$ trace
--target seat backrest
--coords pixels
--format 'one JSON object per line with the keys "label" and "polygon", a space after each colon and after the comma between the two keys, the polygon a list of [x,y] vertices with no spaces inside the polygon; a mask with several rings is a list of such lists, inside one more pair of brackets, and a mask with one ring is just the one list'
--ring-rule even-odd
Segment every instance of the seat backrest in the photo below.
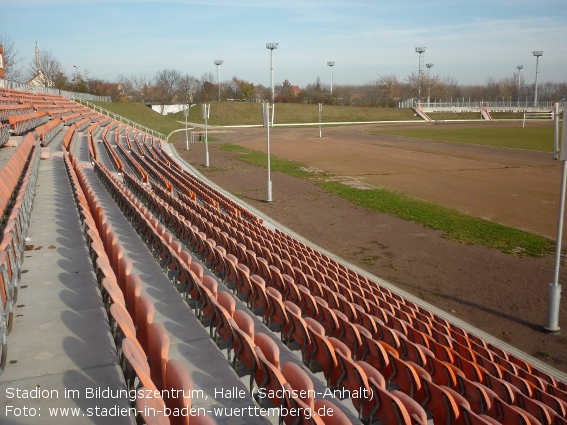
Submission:
{"label": "seat backrest", "polygon": [[138,328],[137,336],[140,343],[145,352],[149,351],[148,333],[149,325],[153,322],[153,318],[155,311],[155,307],[153,301],[148,296],[142,295],[137,298],[136,313],[137,317],[136,320],[136,324]]}
{"label": "seat backrest", "polygon": [[248,335],[252,340],[254,337],[254,324],[253,320],[248,313],[243,310],[236,310],[233,314],[233,318],[237,325],[240,330]]}
{"label": "seat backrest", "polygon": [[372,419],[378,418],[383,425],[412,425],[411,419],[403,404],[399,399],[383,388],[371,377],[369,379],[369,383],[373,396],[376,400],[376,410],[368,420],[373,423]]}
{"label": "seat backrest", "polygon": [[279,407],[283,405],[285,400],[283,392],[283,385],[286,381],[279,369],[269,362],[264,355],[259,347],[255,346],[254,349],[258,360],[259,370],[256,381],[259,387],[266,390],[266,394],[272,403]]}
{"label": "seat backrest", "polygon": [[[175,411],[191,411],[191,400],[193,385],[190,375],[186,369],[180,361],[173,359],[168,361],[166,367],[165,388],[169,390],[176,390],[177,397],[170,397],[165,400],[166,406]],[[189,425],[190,415],[170,415],[170,421],[171,425]]]}
{"label": "seat backrest", "polygon": [[418,402],[413,399],[406,394],[400,391],[395,390],[390,393],[397,398],[404,406],[409,415],[412,420],[412,425],[427,425],[428,423],[427,415],[425,411]]}
{"label": "seat backrest", "polygon": [[258,346],[268,361],[273,364],[276,368],[280,369],[280,351],[278,346],[271,337],[266,334],[262,333],[257,333],[253,336],[253,340],[256,346]]}
{"label": "seat backrest", "polygon": [[165,403],[159,394],[156,394],[151,397],[147,397],[143,396],[153,391],[150,389],[142,386],[137,392],[136,405],[139,414],[146,425],[171,425],[168,417],[164,412],[164,407]]}
{"label": "seat backrest", "polygon": [[208,275],[207,275],[203,277],[202,282],[203,286],[205,286],[211,293],[214,298],[218,297],[217,296],[218,290],[218,283],[212,276]]}
{"label": "seat backrest", "polygon": [[296,364],[291,362],[287,362],[282,365],[281,372],[283,376],[292,388],[298,392],[298,397],[312,409],[314,406],[315,392],[313,382],[309,376],[301,367]]}
{"label": "seat backrest", "polygon": [[162,390],[166,388],[166,364],[168,361],[168,354],[170,343],[170,341],[168,333],[164,326],[159,323],[155,322],[148,325],[148,338],[149,350],[148,354],[150,359],[150,363],[151,377],[158,389]]}
{"label": "seat backrest", "polygon": [[229,292],[225,291],[220,291],[217,295],[217,300],[220,305],[226,310],[230,317],[232,317],[236,309],[236,303],[234,298]]}
{"label": "seat backrest", "polygon": [[137,304],[137,300],[140,295],[142,287],[142,282],[137,274],[129,274],[126,281],[126,298],[128,310],[133,320],[137,320],[137,310],[136,312]]}

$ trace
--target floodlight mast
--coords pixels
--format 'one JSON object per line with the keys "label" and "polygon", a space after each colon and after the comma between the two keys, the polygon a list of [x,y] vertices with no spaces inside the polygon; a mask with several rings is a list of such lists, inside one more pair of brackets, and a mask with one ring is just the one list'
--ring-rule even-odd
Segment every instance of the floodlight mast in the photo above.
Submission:
{"label": "floodlight mast", "polygon": [[275,96],[274,88],[273,73],[273,50],[278,48],[278,43],[266,43],[266,49],[270,49],[270,60],[271,80],[271,86],[272,102],[274,102]]}
{"label": "floodlight mast", "polygon": [[[561,146],[559,152],[558,158],[562,163],[562,171],[560,195],[558,224],[556,244],[554,276],[553,283],[549,283],[548,302],[548,306],[546,322],[543,328],[545,332],[556,334],[560,332],[559,321],[559,317],[561,290],[561,286],[559,283],[559,274],[561,262],[561,258],[564,216],[567,184],[567,120],[563,120],[562,138],[561,142],[557,141]],[[559,126],[558,113],[559,105],[557,102],[554,108],[556,112],[555,121],[555,125],[557,129],[555,133],[558,135]]]}
{"label": "floodlight mast", "polygon": [[335,62],[334,61],[331,61],[327,62],[327,64],[330,68],[331,82],[331,87],[330,91],[331,97],[332,99],[333,89],[333,67],[335,66]]}
{"label": "floodlight mast", "polygon": [[223,64],[224,60],[214,60],[214,64],[216,65],[217,69],[217,75],[218,93],[218,98],[219,102],[221,100],[220,91],[220,83],[219,70],[219,66]]}
{"label": "floodlight mast", "polygon": [[521,70],[523,69],[523,65],[517,65],[516,68],[518,71],[518,108],[520,104],[520,99],[521,81]]}
{"label": "floodlight mast", "polygon": [[534,107],[538,107],[537,93],[538,87],[537,89],[538,77],[538,69],[539,57],[543,55],[543,51],[532,51],[533,54],[536,58],[536,73],[535,82],[534,101]]}
{"label": "floodlight mast", "polygon": [[263,120],[263,124],[267,129],[267,168],[268,172],[267,191],[267,197],[266,202],[273,202],[272,195],[271,169],[270,158],[270,127],[273,127],[275,106],[273,103],[271,107],[269,103],[263,103],[262,106]]}
{"label": "floodlight mast", "polygon": [[206,156],[206,161],[205,166],[208,167],[210,166],[209,160],[208,139],[208,121],[210,113],[210,104],[202,104],[202,110],[203,118],[205,122],[205,134]]}
{"label": "floodlight mast", "polygon": [[426,47],[416,47],[415,50],[419,55],[418,82],[418,103],[421,103],[421,80],[422,76],[423,56],[422,54],[426,51]]}
{"label": "floodlight mast", "polygon": [[428,63],[425,65],[428,69],[428,94],[427,103],[429,107],[430,105],[430,68],[434,66],[434,64],[432,63]]}

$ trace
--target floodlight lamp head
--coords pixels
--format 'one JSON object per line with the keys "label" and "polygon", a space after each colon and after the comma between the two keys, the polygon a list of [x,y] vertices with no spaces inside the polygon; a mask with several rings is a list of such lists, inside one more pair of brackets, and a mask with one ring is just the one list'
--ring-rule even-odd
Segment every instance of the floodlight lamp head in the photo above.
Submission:
{"label": "floodlight lamp head", "polygon": [[335,62],[334,61],[330,61],[326,63],[328,64],[327,65],[331,67],[335,66]]}
{"label": "floodlight lamp head", "polygon": [[543,55],[543,51],[534,51],[532,52],[534,56],[538,57]]}
{"label": "floodlight lamp head", "polygon": [[218,66],[218,65],[222,65],[224,61],[225,60],[214,60],[214,64]]}
{"label": "floodlight lamp head", "polygon": [[271,50],[276,49],[277,49],[279,43],[266,43],[266,48]]}
{"label": "floodlight lamp head", "polygon": [[415,50],[415,52],[419,53],[423,53],[426,49],[426,47],[416,47]]}
{"label": "floodlight lamp head", "polygon": [[523,69],[523,65],[517,65],[516,69],[517,68],[519,70]]}
{"label": "floodlight lamp head", "polygon": [[428,68],[430,68],[434,66],[434,64],[432,63],[427,63],[425,66]]}

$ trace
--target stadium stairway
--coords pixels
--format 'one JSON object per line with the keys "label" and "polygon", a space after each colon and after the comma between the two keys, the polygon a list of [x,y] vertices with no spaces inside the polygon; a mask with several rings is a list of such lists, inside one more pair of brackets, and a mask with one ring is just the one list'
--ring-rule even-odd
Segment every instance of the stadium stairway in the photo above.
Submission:
{"label": "stadium stairway", "polygon": [[[169,359],[179,360],[188,371],[193,382],[193,390],[203,390],[204,397],[193,399],[191,406],[195,408],[205,408],[209,410],[219,407],[231,407],[245,409],[254,405],[251,395],[241,399],[232,400],[228,403],[221,403],[215,395],[215,390],[221,388],[244,390],[245,387],[236,374],[229,368],[225,359],[195,315],[181,297],[139,236],[115,203],[91,168],[85,167],[86,177],[98,198],[113,229],[118,234],[118,242],[124,246],[124,253],[132,262],[132,273],[138,274],[143,282],[141,293],[151,299],[155,305],[154,323],[161,323],[167,330],[170,338]],[[247,423],[256,424],[268,423],[263,417],[247,418]],[[100,161],[104,163],[111,162],[102,149],[99,149]],[[76,143],[76,149],[80,151],[85,149],[84,143]],[[216,423],[224,423],[219,418]],[[80,158],[85,156],[79,152]]]}
{"label": "stadium stairway", "polygon": [[[0,377],[0,409],[4,418],[0,421],[5,425],[28,424],[33,420],[48,424],[133,424],[133,417],[102,417],[95,409],[128,409],[128,400],[105,398],[86,398],[86,392],[96,388],[126,388],[93,270],[90,263],[68,179],[65,172],[62,154],[58,151],[51,159],[40,163],[36,196],[29,230],[18,300],[14,310],[14,325],[8,339],[9,345],[6,369]],[[26,407],[28,412],[19,416],[9,413],[7,409],[14,412]],[[62,409],[81,408],[74,413]],[[43,391],[38,398],[31,391]],[[57,409],[51,415],[49,409]]]}

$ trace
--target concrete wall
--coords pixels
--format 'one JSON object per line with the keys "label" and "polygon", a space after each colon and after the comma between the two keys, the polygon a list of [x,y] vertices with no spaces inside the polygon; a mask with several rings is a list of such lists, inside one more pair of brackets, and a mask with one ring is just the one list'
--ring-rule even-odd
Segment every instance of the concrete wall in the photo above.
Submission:
{"label": "concrete wall", "polygon": [[184,104],[166,104],[168,105],[160,104],[151,104],[153,105],[149,105],[152,109],[153,110],[163,115],[173,114],[179,112],[183,111],[184,106],[187,106]]}

